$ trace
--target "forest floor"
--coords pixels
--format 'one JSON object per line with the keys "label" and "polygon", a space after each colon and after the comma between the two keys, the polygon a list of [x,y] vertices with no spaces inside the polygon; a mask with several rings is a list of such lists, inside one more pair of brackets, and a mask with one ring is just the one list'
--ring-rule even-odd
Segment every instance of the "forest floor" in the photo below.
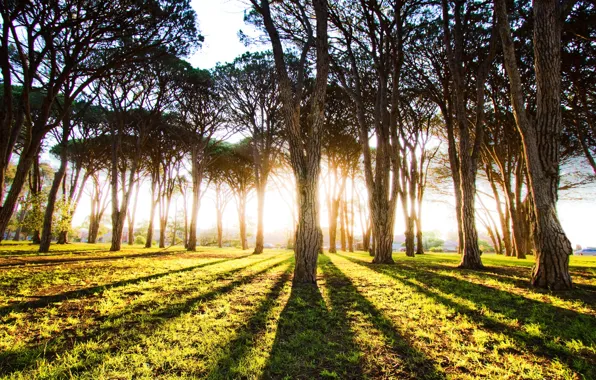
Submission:
{"label": "forest floor", "polygon": [[268,250],[260,256],[233,249],[200,248],[197,253],[188,253],[179,247],[164,249],[127,248],[119,253],[109,253],[106,245],[69,244],[42,256],[35,252],[37,246],[0,244],[0,378],[76,378],[99,379],[160,378],[207,378],[218,379],[251,378],[354,378],[400,378],[596,379],[596,257],[571,257],[571,269],[576,288],[568,292],[537,291],[529,287],[532,259],[522,260],[484,254],[485,271],[456,270],[457,254],[428,254],[411,258],[396,253],[396,265],[372,265],[366,253],[325,254],[319,257],[318,286],[292,286],[293,255],[290,251]]}

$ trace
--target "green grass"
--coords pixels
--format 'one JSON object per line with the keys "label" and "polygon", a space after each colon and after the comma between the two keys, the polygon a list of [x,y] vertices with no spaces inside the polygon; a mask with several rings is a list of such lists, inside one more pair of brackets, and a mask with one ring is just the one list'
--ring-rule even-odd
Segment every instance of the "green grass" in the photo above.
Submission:
{"label": "green grass", "polygon": [[402,378],[589,379],[596,378],[596,258],[572,257],[571,264],[576,290],[558,293],[534,290],[528,287],[532,261],[484,255],[485,271],[456,270],[458,258],[456,254],[428,254],[414,258],[395,255],[396,265],[372,265],[366,253],[345,253],[320,255],[317,286],[292,286],[293,255],[290,251],[268,250],[263,255],[250,255],[250,251],[204,248],[191,254],[176,246],[165,250],[125,246],[121,253],[109,253],[106,245],[72,244],[53,248],[52,253],[42,256],[35,253],[35,245],[0,245],[0,378],[30,379],[37,378],[129,379],[133,378],[288,379]]}

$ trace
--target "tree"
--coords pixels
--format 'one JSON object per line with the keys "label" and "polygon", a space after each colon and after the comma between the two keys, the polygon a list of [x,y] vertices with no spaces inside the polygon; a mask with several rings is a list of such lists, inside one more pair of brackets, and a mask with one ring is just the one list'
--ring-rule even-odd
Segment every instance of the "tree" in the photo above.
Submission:
{"label": "tree", "polygon": [[[296,0],[281,2],[271,2],[267,0],[251,0],[253,8],[268,36],[272,46],[282,105],[282,110],[285,126],[284,130],[288,141],[292,167],[296,180],[298,199],[298,223],[295,242],[295,250],[296,264],[294,274],[294,283],[316,283],[317,259],[322,238],[318,209],[318,183],[320,170],[322,129],[324,120],[324,108],[329,66],[327,19],[328,15],[328,5],[326,0],[314,0],[306,3]],[[300,119],[307,70],[310,66],[308,57],[313,47],[316,47],[316,75],[310,105],[310,115],[306,125],[301,125]],[[295,82],[291,80],[288,68],[288,63],[283,51],[282,38],[286,39],[299,49],[300,55]]]}
{"label": "tree", "polygon": [[216,132],[224,132],[224,115],[225,105],[217,91],[213,76],[208,71],[191,68],[189,64],[181,62],[178,72],[178,90],[175,94],[175,107],[179,135],[184,143],[185,151],[190,153],[192,190],[192,201],[189,230],[189,235],[186,249],[195,252],[197,244],[197,220],[201,197],[201,186],[205,168],[208,162],[208,149]]}
{"label": "tree", "polygon": [[[361,150],[358,140],[358,126],[355,113],[349,111],[354,108],[351,100],[336,83],[328,86],[325,113],[325,125],[322,144],[322,151],[325,158],[327,173],[327,185],[326,189],[329,220],[329,252],[336,253],[336,238],[338,217],[340,216],[340,204],[347,201],[345,196],[347,179],[353,175],[361,155]],[[340,223],[341,230],[345,236],[344,226]],[[341,216],[345,214],[342,209]],[[342,249],[347,248],[342,244]],[[345,243],[345,238],[341,242]]]}
{"label": "tree", "polygon": [[[355,105],[359,127],[359,140],[362,148],[364,177],[368,192],[370,213],[372,224],[374,264],[393,263],[392,252],[393,234],[396,205],[400,191],[399,172],[399,157],[398,116],[400,92],[400,81],[403,64],[403,49],[407,26],[406,19],[412,8],[404,6],[403,1],[397,1],[389,6],[378,0],[356,2],[344,1],[331,12],[331,19],[340,36],[337,40],[338,47],[333,57],[333,71],[342,87],[350,96]],[[369,130],[372,125],[377,145],[375,150],[371,152]]]}
{"label": "tree", "polygon": [[227,111],[230,116],[230,120],[241,127],[241,132],[249,136],[252,149],[255,185],[257,194],[257,228],[254,254],[262,253],[264,241],[263,230],[264,223],[263,216],[267,183],[283,142],[282,135],[282,120],[279,89],[275,73],[275,65],[273,56],[271,52],[263,53],[246,53],[236,59],[231,63],[217,67],[216,72],[222,92],[228,104]]}
{"label": "tree", "polygon": [[558,219],[556,208],[558,194],[560,153],[559,148],[559,137],[561,133],[561,25],[569,8],[561,10],[561,6],[557,0],[533,1],[533,45],[536,93],[535,114],[531,115],[527,110],[527,101],[522,88],[522,80],[518,66],[514,43],[512,37],[505,0],[495,0],[495,12],[504,55],[505,65],[509,80],[513,111],[518,129],[522,137],[532,202],[532,213],[534,225],[534,238],[536,249],[536,264],[533,270],[531,282],[533,286],[556,290],[571,289],[572,283],[568,266],[569,256],[572,252],[572,247]]}
{"label": "tree", "polygon": [[249,196],[255,185],[255,176],[252,159],[253,157],[250,140],[245,140],[233,145],[223,144],[217,147],[217,151],[214,154],[214,164],[220,168],[220,173],[225,179],[235,198],[238,214],[240,242],[243,250],[248,249],[246,225],[246,206]]}
{"label": "tree", "polygon": [[[486,34],[481,25],[490,23],[485,16],[489,13],[474,4],[467,4],[463,1],[456,1],[453,10],[453,25],[451,21],[450,5],[448,0],[442,0],[443,35],[447,59],[455,100],[453,109],[459,133],[456,165],[459,169],[459,183],[461,198],[461,211],[460,216],[463,235],[463,248],[460,268],[478,269],[483,267],[480,256],[475,218],[476,179],[483,132],[484,118],[485,82],[496,52],[496,33],[492,30]],[[477,63],[474,69],[464,67],[464,50],[467,57],[474,57]],[[474,23],[464,20],[465,17],[475,17]],[[465,71],[475,70],[473,76],[466,76]],[[467,89],[470,85],[475,89],[474,93]],[[466,43],[469,47],[465,52]],[[470,103],[474,104],[471,108]]]}
{"label": "tree", "polygon": [[[195,16],[187,0],[168,0],[157,3],[150,0],[101,3],[90,1],[69,1],[53,2],[37,0],[26,2],[1,2],[0,13],[2,20],[2,33],[0,37],[0,68],[3,78],[3,94],[4,98],[0,131],[0,196],[4,203],[0,209],[0,239],[7,226],[30,168],[46,134],[63,123],[73,102],[86,91],[89,85],[109,72],[125,64],[147,58],[146,52],[158,47],[166,47],[172,53],[184,54],[201,40],[196,31]],[[4,197],[4,177],[19,135],[25,137],[19,155],[16,174],[8,194]],[[30,106],[31,94],[37,91],[38,86],[42,94],[41,105],[38,112],[33,113]],[[21,85],[20,101],[15,105],[15,82]],[[54,105],[62,92],[65,101],[56,113]]]}

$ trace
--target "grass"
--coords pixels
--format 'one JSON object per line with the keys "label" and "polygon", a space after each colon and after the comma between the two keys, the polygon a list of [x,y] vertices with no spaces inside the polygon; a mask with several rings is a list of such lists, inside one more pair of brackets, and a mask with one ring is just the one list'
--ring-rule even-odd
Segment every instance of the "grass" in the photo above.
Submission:
{"label": "grass", "polygon": [[456,270],[458,258],[456,254],[428,254],[411,259],[401,254],[395,255],[396,265],[372,265],[366,253],[325,254],[319,257],[318,286],[292,286],[293,255],[290,251],[268,250],[263,255],[250,255],[250,251],[204,248],[190,254],[178,247],[161,250],[127,246],[121,253],[109,253],[106,245],[69,244],[42,256],[35,253],[35,245],[0,245],[0,378],[19,379],[42,378],[127,379],[133,378],[286,379],[303,378],[354,379],[367,378],[444,379],[491,378],[502,379],[596,379],[596,258],[571,257],[571,267],[576,290],[558,293],[534,290],[528,287],[532,261],[484,255],[485,271]]}

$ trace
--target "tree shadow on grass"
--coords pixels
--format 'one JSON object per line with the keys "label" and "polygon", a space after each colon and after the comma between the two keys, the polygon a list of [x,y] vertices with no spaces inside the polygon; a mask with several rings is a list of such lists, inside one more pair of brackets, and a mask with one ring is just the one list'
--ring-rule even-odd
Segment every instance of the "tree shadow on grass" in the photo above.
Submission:
{"label": "tree shadow on grass", "polygon": [[279,318],[276,335],[263,376],[267,379],[280,379],[284,378],[303,379],[337,378],[348,379],[359,379],[363,377],[360,361],[361,352],[354,340],[354,333],[350,330],[349,325],[332,313],[327,307],[318,287],[310,284],[293,284],[290,296]]}
{"label": "tree shadow on grass", "polygon": [[[460,314],[467,316],[481,328],[499,334],[504,334],[517,343],[517,352],[522,353],[526,350],[550,360],[556,358],[588,378],[596,378],[596,355],[587,349],[580,352],[570,350],[564,346],[565,342],[578,342],[588,347],[596,345],[596,320],[593,316],[580,313],[547,303],[533,300],[499,289],[466,281],[447,275],[440,274],[427,269],[423,265],[419,268],[399,266],[379,266],[371,264],[357,258],[340,255],[346,259],[375,271],[389,276],[401,283],[430,298],[451,308]],[[482,308],[487,309],[523,324],[534,324],[540,326],[540,335],[533,335],[521,328],[515,328],[483,313]],[[451,294],[468,300],[474,303],[476,307],[472,308],[448,297]],[[451,268],[443,266],[443,271]]]}
{"label": "tree shadow on grass", "polygon": [[293,265],[289,265],[287,269],[282,273],[269,290],[264,299],[243,328],[236,333],[236,338],[227,344],[227,353],[216,364],[208,377],[212,379],[224,379],[241,378],[243,373],[242,369],[243,363],[252,348],[253,349],[266,332],[268,322],[271,318],[271,313],[278,301],[286,284],[290,281],[293,267]]}
{"label": "tree shadow on grass", "polygon": [[[416,271],[423,269],[430,271],[457,271],[457,273],[465,277],[469,274],[475,276],[488,277],[500,282],[513,286],[524,291],[547,294],[551,294],[549,290],[538,289],[531,286],[530,279],[532,272],[532,268],[527,266],[516,266],[512,265],[500,266],[488,266],[481,270],[465,270],[457,269],[453,266],[438,262],[431,263],[418,261],[415,262],[409,261],[398,261],[399,267]],[[595,279],[596,273],[590,276],[588,272],[583,273],[578,271],[581,269],[590,271],[591,267],[571,267],[570,272],[573,280],[578,277],[582,278],[581,282],[574,281],[574,287],[573,291],[556,292],[557,297],[565,300],[582,302],[596,310],[596,286],[590,284],[586,284],[583,279]]]}
{"label": "tree shadow on grass", "polygon": [[[357,314],[361,315],[382,334],[383,340],[390,343],[390,352],[388,356],[388,363],[381,368],[374,368],[372,373],[366,374],[374,378],[386,378],[437,379],[444,379],[445,375],[424,353],[413,347],[407,338],[399,333],[397,327],[387,318],[366,298],[358,291],[351,280],[332,262],[327,257],[323,257],[321,266],[326,283],[333,315],[338,324],[350,324],[358,319]],[[377,355],[379,352],[371,352],[370,355]],[[399,365],[395,365],[397,360]]]}
{"label": "tree shadow on grass", "polygon": [[136,284],[141,282],[153,280],[166,276],[174,274],[182,273],[209,266],[225,262],[242,258],[247,256],[243,256],[237,258],[218,260],[183,268],[130,279],[76,290],[69,291],[53,295],[45,296],[39,296],[39,299],[25,302],[21,302],[0,307],[0,317],[14,311],[21,311],[43,307],[51,304],[75,298],[80,298],[97,293],[102,293],[105,291],[113,288]]}
{"label": "tree shadow on grass", "polygon": [[[72,367],[63,369],[61,374],[55,376],[72,376],[96,366],[103,360],[102,355],[112,351],[122,351],[139,343],[143,336],[150,335],[158,328],[169,320],[191,311],[196,304],[211,301],[229,292],[242,285],[250,283],[268,271],[291,260],[286,259],[268,266],[247,276],[242,277],[230,282],[216,287],[209,291],[190,298],[184,298],[176,302],[172,302],[163,307],[152,305],[137,305],[136,307],[108,315],[103,321],[103,325],[96,325],[81,338],[77,336],[66,337],[63,331],[59,336],[32,346],[0,352],[0,375],[9,375],[15,372],[30,369],[41,359],[50,362],[73,348],[77,344],[82,344],[93,341],[103,342],[108,347],[100,347],[85,359],[83,366],[76,364]],[[276,257],[272,257],[221,273],[214,281],[221,281],[247,269],[253,266],[269,261]]]}
{"label": "tree shadow on grass", "polygon": [[[120,254],[116,255],[107,251],[63,251],[53,254],[41,254],[45,258],[37,259],[21,259],[12,256],[33,256],[31,255],[21,255],[17,254],[6,257],[0,256],[0,260],[17,260],[15,262],[3,263],[0,261],[0,268],[6,268],[22,266],[51,266],[69,263],[111,261],[121,259],[152,258],[174,256],[181,254],[195,255],[200,252],[189,252],[184,250],[170,251],[167,248],[156,252],[151,252],[127,254]],[[206,253],[198,256],[202,258],[230,258],[230,255],[225,255],[213,253]],[[89,254],[98,253],[105,254],[102,256],[78,257],[66,257],[54,258],[54,256],[58,256],[82,254]],[[249,256],[245,254],[238,258]]]}

